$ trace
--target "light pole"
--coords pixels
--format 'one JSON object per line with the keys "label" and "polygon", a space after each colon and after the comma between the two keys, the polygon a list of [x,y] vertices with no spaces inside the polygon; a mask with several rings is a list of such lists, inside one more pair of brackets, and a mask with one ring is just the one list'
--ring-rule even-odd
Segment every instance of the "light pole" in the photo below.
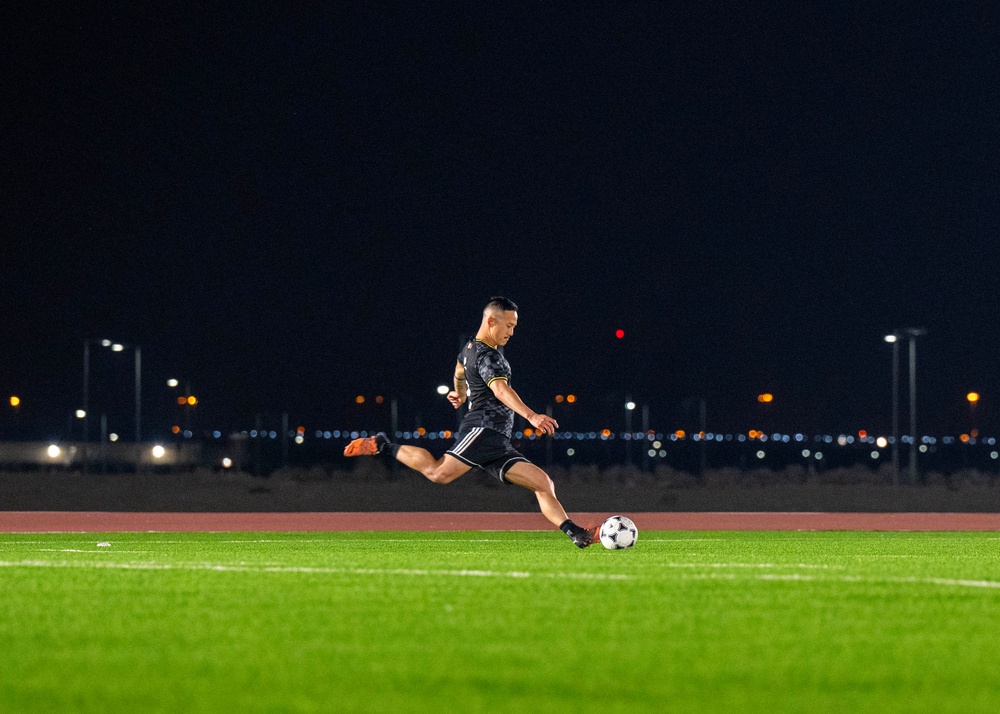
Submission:
{"label": "light pole", "polygon": [[893,483],[894,487],[899,486],[899,460],[898,456],[899,428],[899,341],[899,334],[893,333],[883,337],[886,342],[892,344],[892,436],[892,455]]}
{"label": "light pole", "polygon": [[[132,349],[134,353],[134,386],[135,408],[135,439],[137,443],[141,442],[141,347],[137,345],[131,345],[113,342],[107,339],[103,339],[98,342],[102,347],[110,349],[114,352],[121,352],[128,348]],[[84,440],[85,444],[89,438],[89,431],[88,426],[89,414],[90,344],[98,341],[85,338],[83,348],[83,382]]]}
{"label": "light pole", "polygon": [[[917,454],[918,450],[917,441],[916,376],[916,339],[927,334],[927,329],[914,327],[895,330],[884,339],[894,345],[894,404],[898,404],[898,341],[905,337],[909,342],[909,409],[910,455],[908,467],[909,473],[908,479],[911,484],[917,484]],[[898,427],[898,406],[894,410],[894,432]],[[897,454],[894,449],[894,461]]]}
{"label": "light pole", "polygon": [[626,458],[628,465],[632,465],[632,449],[631,445],[633,436],[632,429],[632,412],[636,409],[636,404],[629,395],[625,406],[626,428]]}
{"label": "light pole", "polygon": [[969,433],[973,438],[978,436],[976,420],[975,415],[976,411],[976,407],[980,399],[980,394],[977,392],[971,391],[966,394],[966,399],[969,404]]}

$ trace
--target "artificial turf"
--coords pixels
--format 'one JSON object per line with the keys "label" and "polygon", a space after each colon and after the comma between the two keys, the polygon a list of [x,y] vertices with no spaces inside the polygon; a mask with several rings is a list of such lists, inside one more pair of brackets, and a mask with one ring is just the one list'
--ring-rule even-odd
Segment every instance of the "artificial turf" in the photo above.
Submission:
{"label": "artificial turf", "polygon": [[419,711],[686,712],[960,712],[1000,710],[1000,538],[988,533],[756,532],[643,532],[633,551],[577,550],[559,532],[368,533],[285,533],[0,535],[0,711],[403,712]]}

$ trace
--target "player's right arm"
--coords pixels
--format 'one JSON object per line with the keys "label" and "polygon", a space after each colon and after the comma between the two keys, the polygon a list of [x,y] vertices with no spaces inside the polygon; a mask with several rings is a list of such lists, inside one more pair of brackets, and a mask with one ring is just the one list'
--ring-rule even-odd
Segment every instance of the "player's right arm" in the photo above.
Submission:
{"label": "player's right arm", "polygon": [[536,413],[523,402],[519,396],[509,384],[506,377],[497,377],[490,381],[489,386],[499,401],[506,405],[517,414],[523,417],[534,427],[541,430],[548,435],[553,435],[558,427],[557,421],[549,415]]}
{"label": "player's right arm", "polygon": [[461,362],[457,361],[453,380],[454,388],[447,396],[450,403],[457,409],[467,400],[467,383],[465,377],[465,368]]}

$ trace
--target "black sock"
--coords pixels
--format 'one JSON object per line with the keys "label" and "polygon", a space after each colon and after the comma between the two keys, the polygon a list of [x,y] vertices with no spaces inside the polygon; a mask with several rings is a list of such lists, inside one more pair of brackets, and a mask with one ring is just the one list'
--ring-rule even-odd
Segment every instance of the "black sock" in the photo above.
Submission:
{"label": "black sock", "polygon": [[400,445],[391,442],[386,434],[380,431],[376,436],[376,442],[379,447],[379,454],[385,456],[390,460],[395,460]]}
{"label": "black sock", "polygon": [[568,519],[561,523],[559,527],[566,535],[572,538],[575,533],[578,533],[584,530],[573,522],[572,520]]}

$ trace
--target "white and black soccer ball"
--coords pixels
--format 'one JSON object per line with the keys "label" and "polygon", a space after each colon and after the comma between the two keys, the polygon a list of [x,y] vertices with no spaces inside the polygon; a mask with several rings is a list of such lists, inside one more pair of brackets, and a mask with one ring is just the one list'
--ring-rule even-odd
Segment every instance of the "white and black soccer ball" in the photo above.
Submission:
{"label": "white and black soccer ball", "polygon": [[633,548],[638,537],[638,529],[632,520],[625,516],[616,515],[607,519],[602,525],[599,532],[600,541],[605,548],[612,550]]}

